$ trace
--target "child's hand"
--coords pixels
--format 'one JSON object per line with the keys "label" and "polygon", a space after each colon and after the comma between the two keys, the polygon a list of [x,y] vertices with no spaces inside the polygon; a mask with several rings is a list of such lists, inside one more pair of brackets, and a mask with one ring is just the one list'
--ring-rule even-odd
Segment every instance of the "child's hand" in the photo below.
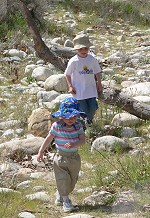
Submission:
{"label": "child's hand", "polygon": [[97,83],[97,90],[99,94],[102,93],[102,84],[101,83]]}
{"label": "child's hand", "polygon": [[72,145],[69,143],[67,143],[63,146],[66,148],[70,149]]}
{"label": "child's hand", "polygon": [[44,160],[43,158],[43,154],[39,153],[38,152],[37,161],[40,162]]}
{"label": "child's hand", "polygon": [[71,86],[70,85],[68,92],[68,93],[75,94],[76,94],[76,90]]}

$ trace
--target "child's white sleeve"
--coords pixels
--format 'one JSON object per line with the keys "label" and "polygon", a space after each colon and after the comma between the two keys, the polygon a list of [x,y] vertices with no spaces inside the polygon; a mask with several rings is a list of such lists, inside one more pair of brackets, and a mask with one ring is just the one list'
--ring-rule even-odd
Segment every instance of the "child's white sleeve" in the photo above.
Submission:
{"label": "child's white sleeve", "polygon": [[69,61],[66,69],[64,73],[66,75],[71,75],[73,71],[73,63],[70,61]]}

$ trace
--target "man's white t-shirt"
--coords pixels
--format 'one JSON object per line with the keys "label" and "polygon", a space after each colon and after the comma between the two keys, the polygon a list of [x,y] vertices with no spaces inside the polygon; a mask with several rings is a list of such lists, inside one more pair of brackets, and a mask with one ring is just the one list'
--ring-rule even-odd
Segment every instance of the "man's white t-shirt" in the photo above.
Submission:
{"label": "man's white t-shirt", "polygon": [[88,54],[87,57],[83,58],[77,55],[76,55],[69,60],[67,67],[65,71],[65,75],[70,75],[71,77],[72,86],[76,89],[76,94],[72,95],[78,100],[86,99],[94,97],[98,97],[98,95],[96,85],[95,77],[94,75],[102,71],[97,60],[97,59],[90,54]]}

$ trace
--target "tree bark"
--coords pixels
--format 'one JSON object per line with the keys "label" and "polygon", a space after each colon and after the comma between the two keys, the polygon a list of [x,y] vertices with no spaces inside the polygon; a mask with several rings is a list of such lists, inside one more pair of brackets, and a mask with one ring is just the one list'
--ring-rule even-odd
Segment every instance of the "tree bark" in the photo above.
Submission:
{"label": "tree bark", "polygon": [[145,120],[150,120],[150,105],[140,102],[136,100],[135,99],[125,95],[126,94],[120,91],[122,90],[115,89],[111,89],[113,88],[103,86],[103,91],[99,98],[103,103],[119,107],[120,108],[125,111],[138,117]]}
{"label": "tree bark", "polygon": [[56,53],[55,53],[47,47],[42,39],[38,29],[34,21],[33,20],[29,10],[28,9],[24,3],[23,0],[19,0],[20,4],[21,11],[28,25],[33,38],[34,43],[34,47],[36,51],[38,56],[46,62],[50,62],[51,63],[56,67],[63,71],[64,71],[66,67],[66,63],[65,63],[64,59],[56,55]]}
{"label": "tree bark", "polygon": [[[49,62],[62,71],[64,71],[66,67],[66,64],[65,59],[74,55],[73,51],[72,51],[68,49],[60,49],[56,47],[52,49],[50,49],[47,47],[42,39],[38,29],[32,18],[32,17],[28,9],[24,3],[23,0],[19,0],[22,13],[30,29],[34,42],[34,47],[36,51],[38,56],[42,59],[47,62]],[[103,89],[103,93],[99,98],[102,102],[115,106],[117,106],[123,110],[140,118],[146,120],[150,120],[150,106],[146,104],[140,102],[134,99],[127,96],[119,90],[117,89],[112,89],[109,87],[105,87],[104,85]]]}

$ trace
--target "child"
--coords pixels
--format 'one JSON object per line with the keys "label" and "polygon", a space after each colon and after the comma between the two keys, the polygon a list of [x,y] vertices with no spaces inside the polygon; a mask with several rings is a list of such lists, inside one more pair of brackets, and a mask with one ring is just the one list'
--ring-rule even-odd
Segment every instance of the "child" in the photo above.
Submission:
{"label": "child", "polygon": [[78,179],[78,175],[81,167],[81,162],[80,157],[78,153],[78,149],[81,145],[85,143],[85,137],[83,129],[81,123],[76,121],[78,116],[82,115],[83,113],[79,111],[79,104],[77,100],[72,97],[63,99],[60,105],[59,111],[52,114],[52,117],[61,119],[58,121],[53,123],[51,127],[50,131],[48,135],[45,139],[39,150],[37,158],[38,162],[43,160],[43,153],[46,148],[53,139],[54,139],[57,151],[57,152],[54,158],[54,172],[56,181],[57,189],[57,194],[55,203],[58,205],[63,205],[64,212],[69,212],[75,209],[71,201],[68,196],[74,189],[76,183]]}
{"label": "child", "polygon": [[[98,104],[96,98],[98,97],[98,93],[102,92],[102,87],[101,83],[100,72],[102,71],[97,60],[92,55],[87,52],[89,52],[89,48],[92,44],[90,43],[89,38],[88,36],[84,34],[80,34],[75,37],[73,41],[74,43],[74,50],[76,50],[77,54],[69,60],[67,67],[65,71],[66,79],[69,89],[69,93],[71,93],[78,101],[80,105],[80,111],[85,112],[87,116],[87,124],[91,124],[96,111],[98,108]],[[96,76],[96,81],[95,79]]]}

